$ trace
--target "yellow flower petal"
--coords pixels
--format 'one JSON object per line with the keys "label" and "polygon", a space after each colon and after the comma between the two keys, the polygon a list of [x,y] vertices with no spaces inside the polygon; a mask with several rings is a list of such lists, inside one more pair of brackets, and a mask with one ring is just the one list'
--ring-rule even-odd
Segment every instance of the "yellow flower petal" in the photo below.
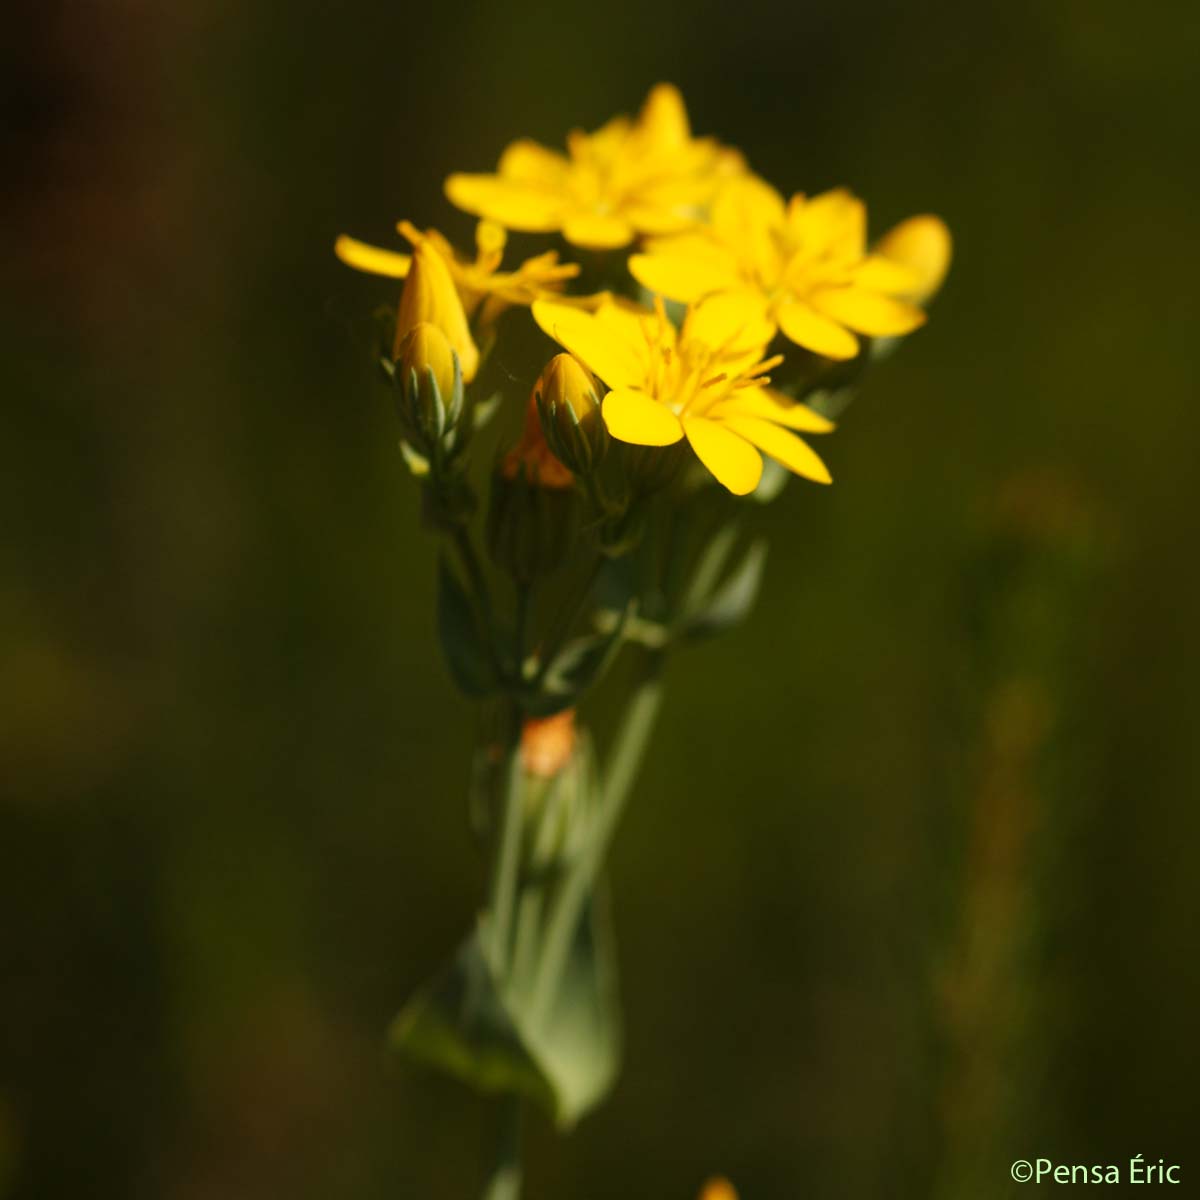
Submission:
{"label": "yellow flower petal", "polygon": [[777,310],[776,316],[783,333],[793,342],[813,352],[833,359],[842,360],[853,358],[858,352],[858,342],[854,335],[828,317],[817,312],[808,304],[797,300],[789,300],[782,303]]}
{"label": "yellow flower petal", "polygon": [[679,420],[670,409],[643,392],[619,387],[609,392],[602,401],[601,412],[610,434],[617,439],[638,445],[665,446],[679,441],[684,431]]}
{"label": "yellow flower petal", "polygon": [[411,265],[411,256],[373,246],[342,234],[336,240],[334,250],[337,257],[348,266],[366,272],[391,278],[406,278]]}
{"label": "yellow flower petal", "polygon": [[613,249],[627,245],[634,238],[634,228],[623,216],[599,214],[577,209],[566,214],[563,221],[562,232],[565,239],[575,245],[592,249]]}
{"label": "yellow flower petal", "polygon": [[651,90],[645,101],[639,117],[639,129],[646,140],[647,146],[652,152],[668,154],[685,146],[690,138],[690,128],[685,105],[680,91],[673,85],[661,82]]}
{"label": "yellow flower petal", "polygon": [[722,350],[722,357],[730,357],[764,348],[775,334],[775,323],[767,316],[767,303],[760,295],[742,290],[712,294],[689,310],[683,326],[683,340],[699,340],[715,350]]}
{"label": "yellow flower petal", "polygon": [[752,445],[725,424],[699,417],[691,417],[684,420],[684,430],[691,445],[700,460],[719,482],[735,495],[745,495],[756,489],[762,473],[762,458]]}
{"label": "yellow flower petal", "polygon": [[924,214],[907,219],[886,233],[875,248],[878,254],[907,267],[917,275],[917,284],[903,296],[919,304],[938,290],[948,270],[952,256],[952,239],[949,229],[941,219],[934,215]]}
{"label": "yellow flower petal", "polygon": [[586,365],[611,387],[635,387],[644,383],[645,371],[641,357],[631,340],[638,327],[633,322],[628,338],[618,328],[598,319],[596,315],[575,307],[551,301],[537,301],[531,306],[534,319],[541,329]]}
{"label": "yellow flower petal", "polygon": [[864,254],[866,235],[866,209],[862,201],[845,188],[836,188],[820,194],[806,201],[801,197],[794,197],[789,207],[788,217],[794,231],[802,244],[825,247],[843,257],[858,258]]}
{"label": "yellow flower petal", "polygon": [[550,193],[535,184],[505,179],[495,175],[457,173],[447,178],[445,185],[446,197],[458,207],[477,216],[491,219],[510,229],[527,232],[550,232],[559,229],[562,221],[563,201],[560,196]]}
{"label": "yellow flower petal", "polygon": [[695,225],[698,214],[696,207],[678,203],[658,203],[648,190],[644,198],[633,201],[622,207],[622,214],[638,233],[648,236],[668,236],[679,234]]}
{"label": "yellow flower petal", "polygon": [[919,309],[907,303],[879,293],[853,287],[820,288],[810,294],[809,299],[813,307],[825,315],[857,332],[871,336],[897,336],[909,333],[925,323],[925,314]]}
{"label": "yellow flower petal", "polygon": [[784,200],[780,193],[765,181],[753,175],[732,178],[722,185],[712,204],[712,224],[722,235],[732,240],[742,237],[748,230],[769,229],[782,221],[784,216]]}
{"label": "yellow flower petal", "polygon": [[724,427],[739,435],[795,473],[813,481],[827,484],[832,482],[828,469],[819,457],[807,444],[794,434],[768,421],[755,417],[736,416],[723,420]]}
{"label": "yellow flower petal", "polygon": [[502,154],[498,167],[498,173],[507,180],[537,184],[550,189],[562,187],[570,166],[565,156],[529,139],[518,139],[510,144]]}
{"label": "yellow flower petal", "polygon": [[635,254],[630,257],[628,264],[629,271],[638,282],[651,291],[682,302],[689,303],[711,293],[737,287],[739,280],[735,262],[714,257],[703,259],[689,255],[657,254]]}
{"label": "yellow flower petal", "polygon": [[828,433],[835,429],[835,424],[808,406],[765,388],[746,387],[738,389],[711,410],[709,415],[714,419],[723,420],[739,416],[759,418],[803,432],[814,434]]}
{"label": "yellow flower petal", "polygon": [[921,287],[922,281],[920,273],[912,267],[878,254],[868,256],[852,270],[850,282],[856,287],[899,297],[908,297]]}
{"label": "yellow flower petal", "polygon": [[507,239],[507,234],[503,226],[494,221],[487,219],[482,219],[477,224],[475,237],[477,254],[480,259],[495,260],[497,266],[501,260]]}

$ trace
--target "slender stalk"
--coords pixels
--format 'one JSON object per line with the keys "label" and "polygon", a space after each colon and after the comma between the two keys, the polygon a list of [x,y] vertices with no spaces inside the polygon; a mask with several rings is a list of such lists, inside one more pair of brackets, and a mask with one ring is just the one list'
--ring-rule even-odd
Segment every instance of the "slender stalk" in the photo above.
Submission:
{"label": "slender stalk", "polygon": [[540,960],[533,991],[533,1013],[536,1020],[544,1019],[553,1003],[577,928],[622,814],[647,747],[662,699],[661,656],[654,654],[649,657],[646,673],[627,707],[610,754],[604,778],[601,802],[587,845],[563,881],[548,914]]}
{"label": "slender stalk", "polygon": [[513,921],[519,878],[523,797],[521,761],[519,743],[509,746],[502,823],[495,861],[489,898],[490,940],[493,965],[501,982],[507,973]]}
{"label": "slender stalk", "polygon": [[518,1097],[506,1097],[502,1104],[500,1137],[494,1166],[483,1194],[483,1200],[519,1200],[522,1182],[521,1149],[522,1103]]}
{"label": "slender stalk", "polygon": [[504,679],[505,672],[496,650],[495,639],[495,625],[490,590],[477,554],[465,525],[457,524],[450,535],[467,575],[478,610],[477,614],[490,664],[498,679]]}
{"label": "slender stalk", "polygon": [[524,680],[524,668],[528,647],[529,622],[531,613],[532,587],[528,582],[517,581],[516,586],[515,659],[513,677],[518,683]]}
{"label": "slender stalk", "polygon": [[586,604],[604,563],[604,555],[597,554],[587,573],[582,579],[576,591],[558,611],[558,618],[539,654],[540,662],[536,678],[538,685],[542,682],[559,651],[562,647]]}

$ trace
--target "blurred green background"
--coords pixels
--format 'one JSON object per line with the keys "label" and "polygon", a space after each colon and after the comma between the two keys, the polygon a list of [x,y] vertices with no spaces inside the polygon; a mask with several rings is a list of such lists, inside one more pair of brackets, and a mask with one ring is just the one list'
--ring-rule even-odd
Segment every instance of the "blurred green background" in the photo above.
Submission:
{"label": "blurred green background", "polygon": [[384,242],[401,215],[469,241],[471,224],[440,197],[445,173],[487,167],[513,135],[548,140],[635,107],[659,78],[682,86],[697,130],[740,144],[757,169],[787,191],[846,183],[868,199],[876,233],[913,211],[940,211],[956,233],[956,262],[928,326],[876,372],[825,451],[838,482],[831,490],[797,484],[758,519],[774,542],[766,588],[751,625],[676,662],[658,746],[619,839],[613,865],[627,1027],[626,1067],[614,1096],[567,1141],[533,1124],[528,1196],[691,1198],[706,1174],[728,1173],[747,1199],[1010,1196],[1009,1162],[1177,1161],[1196,1178],[1200,739],[1197,734],[1200,495],[1196,320],[1200,20],[1195,4],[868,2],[415,6],[368,1],[69,5],[19,2],[3,54],[5,161],[0,490],[5,520],[0,603],[0,1197],[473,1197],[493,1136],[493,1108],[439,1077],[390,1070],[380,1047],[387,1020],[469,926],[484,868],[463,809],[474,723],[448,682],[432,636],[432,554],[367,352],[370,309],[395,293],[334,261],[338,231]]}

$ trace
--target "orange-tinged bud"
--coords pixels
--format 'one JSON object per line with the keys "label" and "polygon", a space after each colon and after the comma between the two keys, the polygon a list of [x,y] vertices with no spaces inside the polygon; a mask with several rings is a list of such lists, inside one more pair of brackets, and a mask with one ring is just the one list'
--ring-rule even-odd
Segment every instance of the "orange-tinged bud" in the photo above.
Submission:
{"label": "orange-tinged bud", "polygon": [[713,1178],[706,1183],[700,1194],[700,1200],[738,1200],[736,1191],[728,1180],[721,1178]]}
{"label": "orange-tinged bud", "polygon": [[875,248],[877,253],[910,269],[917,278],[917,284],[904,298],[919,304],[929,300],[939,289],[948,271],[952,256],[952,238],[947,225],[937,216],[926,214],[912,217],[900,223],[882,237]]}
{"label": "orange-tinged bud", "polygon": [[494,561],[518,580],[528,581],[557,569],[568,555],[577,524],[578,506],[571,473],[553,454],[545,441],[532,396],[527,409],[524,433],[516,446],[500,461],[492,482],[486,526],[487,547]]}
{"label": "orange-tinged bud", "polygon": [[479,366],[479,353],[471,336],[465,312],[447,265],[435,248],[423,238],[415,245],[411,266],[402,291],[397,314],[395,357],[399,356],[401,341],[420,323],[427,322],[438,327],[459,357],[464,381],[469,382],[474,378]]}
{"label": "orange-tinged bud", "polygon": [[554,490],[571,488],[573,481],[573,474],[554,453],[545,437],[537,405],[536,387],[527,407],[524,428],[520,440],[501,462],[501,475],[510,480],[522,478],[537,487]]}
{"label": "orange-tinged bud", "polygon": [[607,449],[609,436],[601,416],[600,389],[595,377],[570,354],[562,353],[553,358],[544,370],[532,394],[546,442],[556,458],[572,472],[582,475],[588,474],[598,466]]}
{"label": "orange-tinged bud", "polygon": [[575,713],[573,709],[567,709],[550,717],[526,719],[522,727],[520,748],[522,767],[529,774],[548,779],[556,777],[572,758],[576,743]]}

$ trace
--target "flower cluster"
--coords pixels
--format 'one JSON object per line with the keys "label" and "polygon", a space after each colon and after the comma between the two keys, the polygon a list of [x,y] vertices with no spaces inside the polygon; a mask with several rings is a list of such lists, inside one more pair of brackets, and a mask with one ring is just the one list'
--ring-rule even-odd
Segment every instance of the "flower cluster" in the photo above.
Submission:
{"label": "flower cluster", "polygon": [[[446,966],[402,1008],[389,1035],[395,1049],[503,1098],[505,1131],[487,1195],[516,1197],[520,1106],[532,1101],[567,1129],[606,1095],[618,1074],[621,1042],[615,954],[604,896],[604,862],[662,703],[666,663],[673,654],[737,626],[753,608],[767,551],[763,538],[742,539],[747,509],[730,495],[765,502],[793,475],[828,485],[831,472],[807,439],[829,433],[868,365],[920,325],[950,262],[950,234],[936,216],[912,217],[872,244],[863,203],[844,189],[787,198],[753,173],[740,153],[711,138],[694,137],[678,90],[659,84],[636,115],[568,136],[565,154],[523,138],[506,147],[495,173],[453,174],[445,183],[448,199],[477,219],[474,253],[463,253],[438,231],[399,222],[406,250],[382,249],[342,235],[335,252],[348,266],[403,282],[396,307],[382,311],[378,363],[392,390],[406,463],[418,480],[424,521],[443,540],[436,587],[436,632],[454,683],[478,708],[480,740],[472,774],[470,812],[493,858],[486,905]],[[615,729],[595,739],[583,718],[593,692],[608,677],[627,688]],[[494,414],[497,433],[485,499],[478,496],[479,433]],[[554,235],[564,242],[505,264],[509,235]],[[728,1181],[712,1179],[700,1200],[737,1200]],[[522,394],[505,405],[502,393],[516,380]],[[620,656],[630,669],[609,672]]]}
{"label": "flower cluster", "polygon": [[[452,174],[444,190],[453,204],[478,218],[475,257],[462,255],[439,233],[402,221],[397,228],[412,246],[412,254],[377,248],[343,235],[335,251],[351,267],[405,281],[394,332],[391,357],[419,323],[438,329],[457,362],[463,384],[471,384],[495,339],[498,319],[508,307],[530,308],[537,325],[577,361],[571,369],[553,365],[533,391],[552,454],[570,471],[587,476],[599,467],[605,435],[633,446],[664,448],[684,440],[711,475],[735,495],[752,493],[762,480],[764,455],[804,478],[828,484],[831,473],[801,435],[828,433],[833,423],[805,403],[839,363],[866,358],[869,347],[909,334],[925,322],[924,305],[941,285],[952,252],[947,227],[936,216],[913,216],[871,245],[864,202],[843,188],[788,199],[751,171],[739,151],[693,134],[679,90],[662,83],[653,88],[636,118],[616,117],[591,134],[577,129],[567,136],[565,153],[522,138],[507,146],[494,173]],[[507,231],[560,235],[572,248],[624,258],[626,286],[572,296],[565,290],[582,272],[551,248],[502,271]],[[432,450],[427,436],[412,443],[423,460]],[[802,371],[789,382],[791,358],[798,350]],[[645,455],[625,458],[646,473]],[[582,422],[573,418],[586,391]]]}

